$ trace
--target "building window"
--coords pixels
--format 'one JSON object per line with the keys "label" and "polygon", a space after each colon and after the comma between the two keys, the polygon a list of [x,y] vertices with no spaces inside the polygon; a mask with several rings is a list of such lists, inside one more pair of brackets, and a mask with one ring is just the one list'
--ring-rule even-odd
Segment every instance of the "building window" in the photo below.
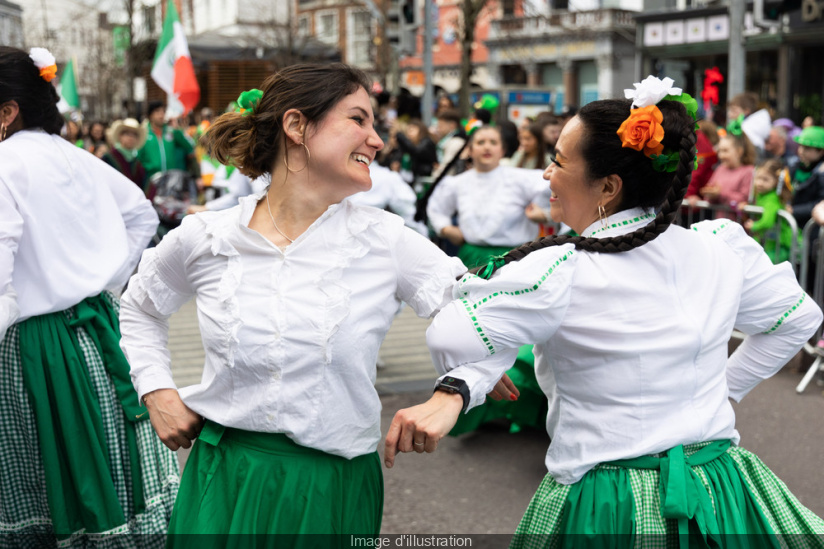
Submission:
{"label": "building window", "polygon": [[515,14],[515,0],[503,0],[502,5],[503,11],[502,15],[505,17],[514,16]]}
{"label": "building window", "polygon": [[298,18],[297,35],[302,38],[309,36],[310,32],[310,19],[308,15],[303,15]]}
{"label": "building window", "polygon": [[353,65],[363,67],[371,64],[371,57],[373,32],[372,25],[372,15],[367,11],[350,11],[348,19],[347,39],[347,61]]}
{"label": "building window", "polygon": [[150,37],[154,35],[155,31],[155,10],[156,6],[146,6],[142,8],[143,28],[146,35]]}
{"label": "building window", "polygon": [[315,37],[320,41],[326,44],[337,47],[339,39],[337,12],[317,12],[315,18]]}

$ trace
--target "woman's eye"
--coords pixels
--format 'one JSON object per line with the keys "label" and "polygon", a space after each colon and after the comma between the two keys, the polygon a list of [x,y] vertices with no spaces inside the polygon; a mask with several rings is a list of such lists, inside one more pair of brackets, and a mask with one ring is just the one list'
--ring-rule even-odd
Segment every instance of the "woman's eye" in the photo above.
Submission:
{"label": "woman's eye", "polygon": [[359,125],[363,125],[365,119],[359,116],[355,116],[351,118],[359,124]]}
{"label": "woman's eye", "polygon": [[557,165],[555,166],[561,167],[560,163],[558,162],[556,157],[555,154],[551,153],[550,152],[549,158],[550,156],[550,163],[553,163]]}

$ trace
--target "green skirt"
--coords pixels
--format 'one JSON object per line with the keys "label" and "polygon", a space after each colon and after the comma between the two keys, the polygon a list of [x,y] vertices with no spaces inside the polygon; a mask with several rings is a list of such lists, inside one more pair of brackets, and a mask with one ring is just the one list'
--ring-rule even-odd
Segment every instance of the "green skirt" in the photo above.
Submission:
{"label": "green skirt", "polygon": [[0,345],[0,547],[162,547],[179,481],[178,459],[156,436],[149,421],[136,419],[137,397],[128,379],[128,366],[118,346],[117,301],[108,294],[100,294],[62,312],[33,317],[10,327]]}
{"label": "green skirt", "polygon": [[801,504],[786,487],[755,455],[740,447],[731,446],[729,441],[716,441],[676,447],[663,454],[601,464],[590,470],[577,484],[561,485],[549,475],[545,477],[522,519],[509,547],[518,549],[587,547],[634,548],[759,548],[786,547],[802,549],[824,546],[824,522]]}
{"label": "green skirt", "polygon": [[187,461],[169,529],[168,547],[281,547],[334,546],[350,535],[377,536],[380,531],[383,506],[383,477],[377,452],[349,459],[298,445],[283,434],[253,432],[229,428],[207,421]]}

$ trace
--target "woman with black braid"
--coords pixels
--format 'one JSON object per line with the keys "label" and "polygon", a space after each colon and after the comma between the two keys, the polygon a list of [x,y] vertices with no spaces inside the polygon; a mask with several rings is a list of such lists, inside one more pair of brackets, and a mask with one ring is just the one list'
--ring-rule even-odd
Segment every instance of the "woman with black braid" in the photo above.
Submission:
{"label": "woman with black braid", "polygon": [[[619,547],[679,544],[692,547],[811,546],[821,544],[824,522],[805,508],[756,456],[741,448],[730,399],[740,400],[759,382],[775,373],[813,334],[823,318],[819,307],[805,295],[787,264],[776,266],[738,224],[727,220],[706,221],[685,229],[672,224],[690,179],[695,157],[694,102],[668,80],[648,79],[629,92],[635,101],[611,100],[589,103],[565,126],[545,177],[551,180],[553,221],[567,223],[580,237],[549,237],[524,246],[460,281],[454,302],[439,312],[427,334],[428,345],[446,388],[427,402],[397,413],[386,438],[385,464],[392,467],[397,452],[432,451],[462,411],[478,404],[512,361],[519,345],[534,343],[536,375],[549,400],[547,428],[552,440],[546,456],[548,473],[529,506],[512,541],[512,547],[600,546]],[[730,358],[727,343],[734,328],[749,335]]]}

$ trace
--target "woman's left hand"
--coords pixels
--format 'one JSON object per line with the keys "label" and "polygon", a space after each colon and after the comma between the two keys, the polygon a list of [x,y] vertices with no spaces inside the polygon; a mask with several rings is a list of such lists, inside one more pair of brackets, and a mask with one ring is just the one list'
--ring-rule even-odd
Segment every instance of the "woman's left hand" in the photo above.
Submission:
{"label": "woman's left hand", "polygon": [[395,457],[398,452],[408,453],[414,451],[419,453],[435,451],[439,442],[454,426],[462,410],[463,402],[461,395],[437,390],[427,402],[410,408],[399,410],[395,415],[386,436],[384,458],[386,467],[391,468],[394,464]]}

